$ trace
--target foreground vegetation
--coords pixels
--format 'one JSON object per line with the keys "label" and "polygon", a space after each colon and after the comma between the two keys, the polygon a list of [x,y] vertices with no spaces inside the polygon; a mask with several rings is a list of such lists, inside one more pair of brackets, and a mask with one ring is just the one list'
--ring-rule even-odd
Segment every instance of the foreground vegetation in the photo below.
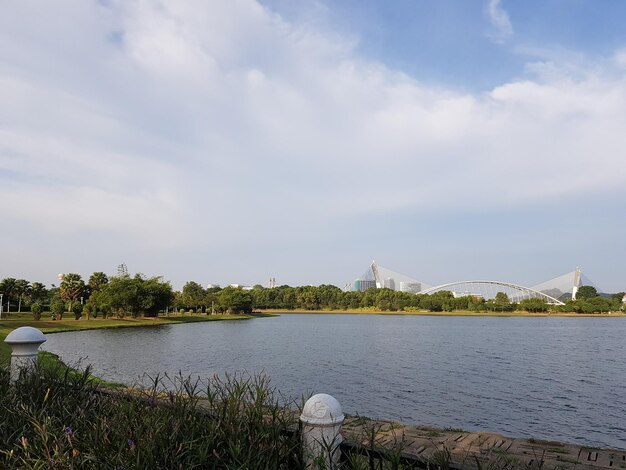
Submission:
{"label": "foreground vegetation", "polygon": [[134,395],[99,391],[88,370],[79,375],[59,365],[55,368],[41,367],[33,374],[22,376],[15,386],[10,386],[7,368],[0,367],[0,467],[8,469],[30,468],[149,469],[236,468],[247,469],[267,468],[286,469],[299,468],[299,441],[295,433],[289,434],[285,431],[297,423],[297,415],[289,409],[295,404],[285,402],[270,385],[267,377],[214,377],[203,383],[181,378],[156,377],[144,388],[136,390]]}

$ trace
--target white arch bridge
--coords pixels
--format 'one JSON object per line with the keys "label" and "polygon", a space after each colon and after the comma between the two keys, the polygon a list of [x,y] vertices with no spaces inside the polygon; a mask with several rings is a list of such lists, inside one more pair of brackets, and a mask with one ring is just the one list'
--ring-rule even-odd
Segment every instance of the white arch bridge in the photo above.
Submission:
{"label": "white arch bridge", "polygon": [[544,300],[549,304],[556,305],[564,305],[564,303],[549,295],[531,288],[507,282],[486,280],[470,280],[468,281],[461,281],[444,284],[426,289],[420,292],[420,294],[430,294],[442,291],[452,291],[455,297],[474,295],[487,299],[493,299],[499,291],[506,294],[511,302],[519,302],[524,299],[537,298]]}
{"label": "white arch bridge", "polygon": [[345,290],[353,290],[362,291],[372,288],[385,288],[418,294],[429,294],[450,289],[456,297],[472,295],[481,297],[487,300],[494,299],[499,291],[505,293],[511,302],[519,302],[524,299],[535,298],[541,299],[552,305],[565,305],[560,299],[567,298],[576,298],[576,293],[581,285],[591,285],[601,291],[591,280],[582,274],[580,266],[573,271],[536,285],[529,287],[509,282],[486,280],[474,280],[453,282],[435,286],[430,285],[411,277],[396,272],[378,265],[376,261],[372,261],[367,271],[352,284],[346,284]]}

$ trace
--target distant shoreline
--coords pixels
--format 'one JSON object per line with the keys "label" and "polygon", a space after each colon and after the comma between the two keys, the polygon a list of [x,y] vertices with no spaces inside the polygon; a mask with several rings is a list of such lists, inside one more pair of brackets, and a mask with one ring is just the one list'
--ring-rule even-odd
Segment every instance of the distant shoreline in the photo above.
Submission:
{"label": "distant shoreline", "polygon": [[504,312],[483,312],[463,311],[441,312],[419,311],[412,312],[398,311],[354,310],[305,310],[299,309],[295,310],[279,309],[265,309],[258,312],[269,314],[352,314],[375,315],[401,315],[424,316],[458,316],[481,317],[611,317],[625,317],[626,313],[622,312],[604,313],[576,313],[572,312],[546,313],[533,313],[524,311]]}

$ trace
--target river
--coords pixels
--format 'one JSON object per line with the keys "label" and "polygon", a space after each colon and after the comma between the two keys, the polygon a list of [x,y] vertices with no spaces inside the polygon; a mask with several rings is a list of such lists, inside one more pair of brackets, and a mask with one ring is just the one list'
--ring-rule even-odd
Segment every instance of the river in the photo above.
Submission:
{"label": "river", "polygon": [[552,317],[487,317],[375,315],[283,314],[279,317],[237,321],[195,323],[155,327],[61,333],[49,335],[43,348],[59,355],[67,363],[91,364],[96,375],[112,381],[135,382],[144,374],[170,373],[207,377],[217,373],[241,371],[252,373],[267,373],[280,391],[294,398],[309,393],[329,393],[339,400],[345,412],[421,425],[491,431],[514,437],[535,437],[603,447],[626,448],[626,403],[624,391],[626,380],[626,318]]}

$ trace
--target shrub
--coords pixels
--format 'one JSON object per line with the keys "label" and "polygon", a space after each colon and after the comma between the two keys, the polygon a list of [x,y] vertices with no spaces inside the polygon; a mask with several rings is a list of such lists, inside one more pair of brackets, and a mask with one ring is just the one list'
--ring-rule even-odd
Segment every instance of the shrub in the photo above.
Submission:
{"label": "shrub", "polygon": [[98,389],[88,370],[78,373],[64,367],[47,367],[27,376],[21,376],[14,387],[9,386],[9,375],[7,369],[0,366],[0,406],[3,424],[0,428],[0,468],[82,468],[97,469],[126,468],[211,468],[282,469],[301,468],[299,457],[299,438],[293,433],[286,433],[287,428],[297,424],[296,416],[277,395],[266,377],[214,377],[202,385],[196,380],[158,376],[150,381],[149,388],[139,390],[139,396],[115,392],[104,393]]}
{"label": "shrub", "polygon": [[40,302],[36,301],[31,306],[31,311],[35,320],[38,321],[41,319],[43,308],[42,304]]}
{"label": "shrub", "polygon": [[59,299],[56,299],[51,302],[50,309],[51,307],[52,318],[56,320],[62,320],[63,315],[65,307],[63,302]]}
{"label": "shrub", "polygon": [[75,317],[75,320],[79,320],[81,318],[83,310],[83,305],[77,302],[74,302],[71,306],[71,310]]}

